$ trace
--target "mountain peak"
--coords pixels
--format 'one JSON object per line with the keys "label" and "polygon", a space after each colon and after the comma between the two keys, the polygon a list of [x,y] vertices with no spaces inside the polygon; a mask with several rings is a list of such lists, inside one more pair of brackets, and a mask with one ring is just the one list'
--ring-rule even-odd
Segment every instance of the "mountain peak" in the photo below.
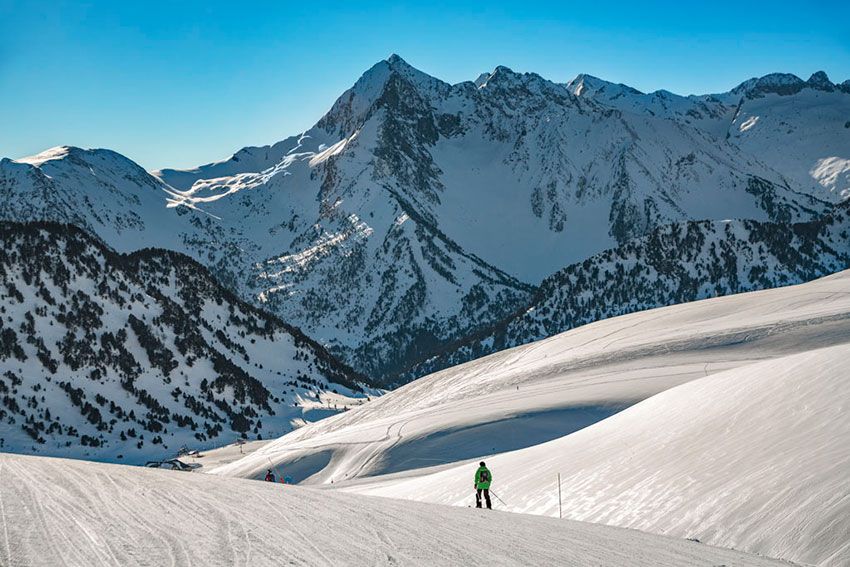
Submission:
{"label": "mountain peak", "polygon": [[400,65],[409,66],[409,65],[402,57],[397,54],[393,53],[385,61],[392,66],[396,65]]}
{"label": "mountain peak", "polygon": [[820,90],[833,91],[835,87],[823,70],[813,73],[806,83],[811,87]]}
{"label": "mountain peak", "polygon": [[482,73],[476,78],[474,82],[475,86],[479,88],[483,86],[487,81],[492,73],[487,72],[483,72],[485,73]]}
{"label": "mountain peak", "polygon": [[642,95],[642,92],[627,85],[620,83],[613,83],[585,73],[581,73],[566,84],[566,88],[575,96],[592,96],[603,92],[610,98],[627,94]]}
{"label": "mountain peak", "polygon": [[75,152],[82,151],[81,149],[73,146],[55,146],[34,155],[24,157],[14,160],[18,162],[38,166],[48,161],[58,159],[62,159]]}
{"label": "mountain peak", "polygon": [[47,164],[51,166],[63,166],[69,162],[77,164],[84,163],[96,169],[102,167],[140,174],[145,172],[141,166],[125,156],[112,150],[101,148],[85,148],[65,145],[50,148],[35,155],[20,158],[14,161],[32,166],[40,169]]}
{"label": "mountain peak", "polygon": [[783,96],[795,94],[806,88],[831,92],[835,90],[835,86],[824,71],[816,71],[806,82],[794,74],[784,73],[771,73],[758,78],[753,78],[743,82],[732,90],[732,94],[743,94],[751,98],[757,98],[766,94],[776,94]]}
{"label": "mountain peak", "polygon": [[498,65],[488,77],[483,74],[475,81],[479,88],[488,88],[498,90],[507,89],[509,90],[518,87],[529,89],[533,92],[543,92],[553,87],[558,88],[564,88],[553,83],[535,73],[527,72],[516,72],[504,65]]}
{"label": "mountain peak", "polygon": [[436,80],[435,78],[421,71],[413,66],[400,56],[397,54],[393,53],[386,59],[375,65],[378,66],[384,64],[390,72],[395,72],[409,79],[420,80]]}
{"label": "mountain peak", "polygon": [[449,85],[413,67],[397,54],[391,54],[388,58],[378,62],[370,68],[356,81],[354,85],[340,96],[328,113],[326,113],[316,126],[337,137],[347,137],[355,130],[364,117],[368,115],[374,103],[380,99],[388,84],[400,80],[416,91],[428,95],[450,89]]}
{"label": "mountain peak", "polygon": [[503,82],[506,80],[511,81],[519,78],[521,75],[502,65],[497,65],[492,72],[480,74],[475,81],[475,85],[479,88],[487,87],[492,82],[499,81]]}
{"label": "mountain peak", "polygon": [[361,76],[352,88],[358,91],[364,91],[373,92],[377,89],[379,91],[393,73],[397,74],[415,83],[425,84],[438,80],[412,66],[397,54],[391,54],[387,59],[380,61],[374,65]]}

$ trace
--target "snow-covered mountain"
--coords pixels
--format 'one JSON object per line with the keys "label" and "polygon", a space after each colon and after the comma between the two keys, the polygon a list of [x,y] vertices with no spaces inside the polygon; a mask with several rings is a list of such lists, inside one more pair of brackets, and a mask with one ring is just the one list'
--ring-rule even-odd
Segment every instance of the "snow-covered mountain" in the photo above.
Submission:
{"label": "snow-covered mountain", "polygon": [[850,197],[850,101],[850,80],[834,85],[823,71],[818,71],[805,81],[792,74],[775,73],[745,81],[728,92],[709,95],[680,96],[663,90],[645,94],[625,85],[612,83],[587,75],[580,75],[566,85],[572,93],[584,99],[590,99],[625,112],[663,117],[704,131],[719,139],[724,139],[736,148],[781,174],[792,187],[829,200],[825,193],[836,195],[832,199]]}
{"label": "snow-covered mountain", "polygon": [[850,352],[850,270],[804,284],[710,299],[612,318],[423,377],[357,409],[299,429],[214,472],[222,475],[256,479],[272,461],[283,471],[297,471],[304,483],[366,494],[468,507],[477,461],[485,459],[493,474],[497,508],[558,517],[557,473],[562,473],[563,517],[639,529],[734,548],[806,564],[845,565],[848,558],[846,528],[848,480],[850,420],[845,403],[850,385],[843,367]]}
{"label": "snow-covered mountain", "polygon": [[[466,252],[412,210],[409,217],[395,200],[382,238],[374,237],[374,228],[353,214],[342,214],[308,190],[315,171],[306,162],[300,163],[304,186],[298,195],[269,188],[265,192],[234,194],[214,206],[195,193],[191,200],[113,151],[57,148],[25,160],[0,162],[1,218],[20,220],[48,220],[75,224],[99,236],[120,251],[127,252],[150,246],[181,251],[206,264],[217,278],[241,296],[304,328],[330,348],[360,362],[368,371],[418,361],[447,339],[463,337],[467,332],[506,315],[529,298],[534,289]],[[295,173],[288,171],[273,180],[275,185]],[[304,224],[304,217],[323,222]],[[385,202],[374,206],[387,212]],[[292,230],[306,231],[296,237]]]}
{"label": "snow-covered mountain", "polygon": [[174,252],[150,249],[121,256],[77,227],[50,223],[4,223],[0,223],[0,270],[3,274],[0,330],[0,450],[7,451],[139,462],[154,456],[173,455],[183,444],[199,447],[221,444],[240,436],[267,437],[279,435],[306,421],[322,418],[366,397],[364,378],[334,359],[327,351],[298,330],[236,298],[194,260]]}
{"label": "snow-covered mountain", "polygon": [[790,224],[749,221],[694,221],[660,227],[647,235],[564,268],[542,281],[534,299],[527,308],[419,365],[410,374],[411,378],[449,367],[504,349],[541,339],[601,319],[647,309],[725,295],[800,283],[850,268],[850,201],[835,206],[832,212],[814,221]]}
{"label": "snow-covered mountain", "polygon": [[[818,80],[793,93],[760,93],[758,84],[720,96],[687,98],[664,94],[647,101],[618,105],[629,97],[649,96],[621,86],[621,97],[602,96],[601,81],[585,77],[567,86],[501,67],[472,81],[451,85],[417,70],[395,55],[368,70],[311,130],[270,146],[245,148],[226,160],[185,171],[163,169],[153,177],[113,152],[60,149],[24,160],[0,162],[1,218],[75,222],[122,251],[150,244],[185,252],[208,266],[225,284],[297,326],[362,372],[389,381],[410,373],[413,366],[528,306],[541,279],[566,266],[643,236],[660,226],[691,220],[747,219],[784,223],[810,221],[826,213],[845,191],[846,125],[850,94]],[[782,135],[781,148],[795,159],[772,158],[774,127],[729,126],[756,111],[760,125],[784,125],[792,114],[799,135]],[[668,97],[681,112],[660,112]]]}

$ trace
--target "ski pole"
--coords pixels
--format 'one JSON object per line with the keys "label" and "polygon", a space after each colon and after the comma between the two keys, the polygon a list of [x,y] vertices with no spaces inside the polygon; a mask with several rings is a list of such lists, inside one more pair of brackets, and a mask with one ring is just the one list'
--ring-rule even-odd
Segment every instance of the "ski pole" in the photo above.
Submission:
{"label": "ski pole", "polygon": [[504,505],[507,506],[507,505],[493,490],[489,490],[490,495],[491,494],[497,499]]}

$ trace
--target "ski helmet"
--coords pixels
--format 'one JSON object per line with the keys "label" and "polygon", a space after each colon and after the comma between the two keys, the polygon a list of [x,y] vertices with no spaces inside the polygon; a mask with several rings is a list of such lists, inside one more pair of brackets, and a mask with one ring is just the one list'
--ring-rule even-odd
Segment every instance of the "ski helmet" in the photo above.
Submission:
{"label": "ski helmet", "polygon": [[481,463],[480,461],[480,466],[482,467],[486,466],[484,461],[482,461]]}

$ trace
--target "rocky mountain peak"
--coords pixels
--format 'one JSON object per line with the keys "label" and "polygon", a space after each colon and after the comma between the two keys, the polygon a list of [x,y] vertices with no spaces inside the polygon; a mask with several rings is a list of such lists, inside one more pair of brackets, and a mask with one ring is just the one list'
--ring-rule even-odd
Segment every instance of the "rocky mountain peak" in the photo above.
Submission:
{"label": "rocky mountain peak", "polygon": [[483,86],[487,81],[492,73],[487,72],[483,72],[485,73],[482,73],[476,78],[474,82],[475,86],[479,88]]}
{"label": "rocky mountain peak", "polygon": [[805,83],[812,88],[831,92],[835,90],[835,86],[829,79],[827,75],[824,71],[816,71]]}
{"label": "rocky mountain peak", "polygon": [[438,97],[450,90],[451,86],[411,66],[398,55],[394,54],[388,58],[375,64],[360,77],[353,86],[339,97],[331,109],[319,122],[317,126],[337,137],[347,137],[359,128],[367,117],[371,115],[376,104],[380,106],[386,102],[388,90],[395,92],[401,90],[418,98]]}
{"label": "rocky mountain peak", "polygon": [[758,98],[767,94],[777,94],[781,96],[786,96],[796,94],[806,87],[807,83],[795,75],[787,73],[771,73],[758,78],[753,78],[743,82],[731,91],[734,94],[746,95],[749,98]]}
{"label": "rocky mountain peak", "polygon": [[566,84],[566,88],[575,96],[591,97],[595,95],[604,93],[609,98],[622,95],[623,94],[642,95],[642,92],[627,85],[620,83],[615,83],[607,81],[589,74],[581,73]]}

